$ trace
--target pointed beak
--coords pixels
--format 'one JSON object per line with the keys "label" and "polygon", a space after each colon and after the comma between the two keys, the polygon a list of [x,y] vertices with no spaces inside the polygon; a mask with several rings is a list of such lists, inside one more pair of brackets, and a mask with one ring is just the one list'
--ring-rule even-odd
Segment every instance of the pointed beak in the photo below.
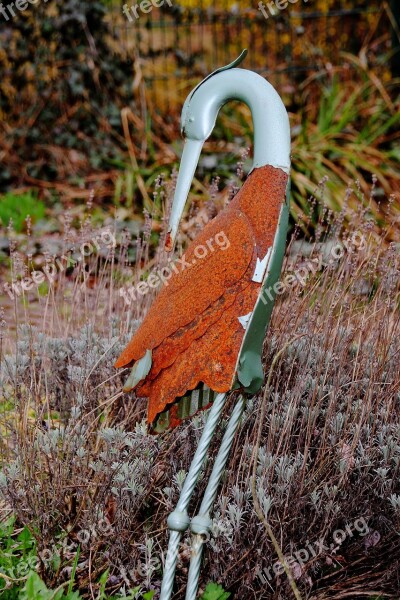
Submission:
{"label": "pointed beak", "polygon": [[199,159],[204,142],[204,140],[198,140],[186,139],[183,152],[178,177],[170,218],[168,231],[165,248],[168,252],[173,249],[179,225],[185,206]]}

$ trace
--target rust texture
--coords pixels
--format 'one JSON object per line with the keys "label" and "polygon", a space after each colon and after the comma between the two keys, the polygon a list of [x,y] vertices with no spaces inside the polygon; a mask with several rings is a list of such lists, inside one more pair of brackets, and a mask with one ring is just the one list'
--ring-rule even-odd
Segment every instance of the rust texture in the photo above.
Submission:
{"label": "rust texture", "polygon": [[[262,259],[273,243],[282,204],[285,200],[287,176],[282,170],[267,166],[254,170],[228,207],[209,223],[190,245],[184,259],[192,266],[174,274],[160,292],[142,324],[116,363],[116,367],[130,366],[145,355],[147,349],[152,350],[153,360],[152,368],[145,379],[136,389],[137,396],[149,398],[148,422],[152,423],[158,414],[174,403],[175,399],[196,388],[199,383],[203,382],[216,392],[230,391],[235,375],[235,369],[245,330],[237,318],[252,312],[262,285],[252,281],[257,258]],[[217,245],[216,241],[203,258],[196,258],[196,250],[200,245],[208,248],[207,241],[214,240],[221,231],[229,241],[229,247]],[[170,414],[170,426],[174,427],[180,422],[172,407]]]}

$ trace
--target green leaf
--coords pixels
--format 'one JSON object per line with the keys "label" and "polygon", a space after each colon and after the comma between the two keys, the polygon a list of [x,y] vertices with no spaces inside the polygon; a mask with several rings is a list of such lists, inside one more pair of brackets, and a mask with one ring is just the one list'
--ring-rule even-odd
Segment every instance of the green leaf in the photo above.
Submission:
{"label": "green leaf", "polygon": [[69,583],[68,587],[67,594],[68,595],[72,594],[72,590],[74,583],[78,562],[80,554],[80,546],[78,546],[77,552],[76,552],[74,560]]}
{"label": "green leaf", "polygon": [[20,594],[20,600],[50,600],[53,594],[48,589],[44,582],[42,581],[37,573],[32,571],[29,575],[27,579],[26,583]]}
{"label": "green leaf", "polygon": [[105,590],[109,574],[109,570],[107,569],[101,576],[99,580],[100,586],[98,597],[98,600],[104,600],[105,598]]}
{"label": "green leaf", "polygon": [[203,595],[201,596],[201,600],[227,600],[231,595],[230,593],[225,591],[221,585],[215,583],[209,582],[207,585]]}
{"label": "green leaf", "polygon": [[44,218],[45,214],[45,206],[38,198],[30,192],[24,194],[16,195],[12,193],[8,193],[0,197],[0,223],[5,229],[9,224],[10,220],[12,220],[14,229],[18,232],[20,232],[24,229],[25,221],[29,214],[33,222]]}

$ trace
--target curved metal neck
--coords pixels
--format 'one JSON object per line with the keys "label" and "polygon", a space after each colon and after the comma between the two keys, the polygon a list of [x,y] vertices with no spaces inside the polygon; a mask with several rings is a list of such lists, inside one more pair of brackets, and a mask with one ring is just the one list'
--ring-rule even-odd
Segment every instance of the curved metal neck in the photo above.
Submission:
{"label": "curved metal neck", "polygon": [[182,113],[181,122],[182,133],[186,139],[181,162],[170,218],[166,249],[172,250],[176,237],[179,224],[204,142],[211,135],[219,111],[224,104],[230,100],[241,100],[249,106],[253,118],[254,138],[254,152],[253,169],[268,165],[281,169],[288,174],[290,169],[290,129],[288,115],[281,99],[273,87],[264,79],[256,73],[244,69],[230,68],[211,75],[198,85],[185,102]]}
{"label": "curved metal neck", "polygon": [[[284,105],[280,97],[273,87],[261,76],[251,71],[238,68],[234,68],[219,73],[205,80],[188,100],[187,105],[184,110],[182,127],[185,135],[188,139],[199,139],[199,124],[208,138],[214,126],[218,113],[222,106],[230,100],[237,100],[242,101],[249,106],[253,118],[254,138],[254,157],[253,168],[269,165],[279,168],[288,173],[290,169],[290,129],[288,116]],[[195,133],[195,137],[191,137],[191,129]]]}

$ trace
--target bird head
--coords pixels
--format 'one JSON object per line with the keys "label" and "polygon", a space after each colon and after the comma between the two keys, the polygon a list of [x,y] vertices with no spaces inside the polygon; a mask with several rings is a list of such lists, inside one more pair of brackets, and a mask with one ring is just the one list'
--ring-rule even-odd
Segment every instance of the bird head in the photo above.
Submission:
{"label": "bird head", "polygon": [[242,62],[248,51],[244,50],[238,58],[230,64],[215,71],[208,76],[193,89],[186,99],[181,114],[181,132],[185,141],[170,218],[166,246],[166,250],[170,251],[173,249],[179,225],[204,143],[213,131],[218,113],[222,105],[228,100],[224,95],[224,90],[218,86],[218,74],[235,67]]}

